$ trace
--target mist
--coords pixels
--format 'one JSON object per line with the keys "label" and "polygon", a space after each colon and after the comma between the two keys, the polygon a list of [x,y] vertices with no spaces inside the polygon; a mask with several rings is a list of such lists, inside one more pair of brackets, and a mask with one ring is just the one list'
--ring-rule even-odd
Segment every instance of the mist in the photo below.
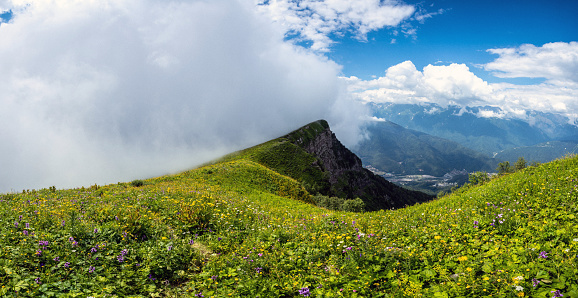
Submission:
{"label": "mist", "polygon": [[259,13],[249,1],[232,0],[190,1],[113,0],[107,1],[52,1],[34,0],[21,5],[21,1],[2,1],[2,7],[13,11],[10,21],[0,25],[0,193],[53,186],[57,189],[128,181],[182,171],[223,155],[282,135],[312,121],[325,118],[346,146],[354,145],[362,136],[360,127],[366,114],[365,109],[350,98],[342,81],[338,78],[340,66],[320,55],[285,41],[283,30]]}

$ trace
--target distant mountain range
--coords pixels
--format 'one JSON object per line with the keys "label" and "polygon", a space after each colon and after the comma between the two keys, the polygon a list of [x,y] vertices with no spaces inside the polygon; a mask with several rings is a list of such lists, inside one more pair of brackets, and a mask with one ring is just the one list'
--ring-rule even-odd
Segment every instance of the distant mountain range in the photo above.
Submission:
{"label": "distant mountain range", "polygon": [[[497,159],[511,160],[511,154],[516,154],[530,160],[545,162],[564,155],[572,150],[570,144],[578,143],[578,126],[567,118],[554,114],[535,111],[529,111],[510,119],[506,112],[496,107],[467,107],[449,106],[445,108],[435,104],[396,104],[392,103],[376,104],[369,104],[375,117],[394,122],[405,128],[411,129],[456,142],[465,147],[484,153]],[[551,154],[544,153],[546,147],[552,148]]]}
{"label": "distant mountain range", "polygon": [[440,177],[454,170],[465,170],[469,172],[478,171],[493,171],[496,166],[495,160],[487,155],[465,147],[456,142],[406,128],[389,121],[377,121],[367,127],[370,137],[351,149],[362,159],[364,165],[370,165],[380,170],[395,174],[410,175],[426,174]]}
{"label": "distant mountain range", "polygon": [[[398,124],[405,128],[427,133],[431,135],[447,139],[458,143],[468,148],[493,156],[504,150],[520,147],[532,147],[539,144],[555,141],[572,142],[578,141],[578,126],[574,123],[570,123],[569,119],[555,114],[533,111],[529,111],[522,115],[517,115],[516,118],[508,117],[508,113],[496,107],[467,107],[449,106],[445,108],[435,104],[401,104],[387,103],[379,104],[371,103],[369,105],[375,117],[384,119]],[[526,152],[531,149],[527,148]]]}

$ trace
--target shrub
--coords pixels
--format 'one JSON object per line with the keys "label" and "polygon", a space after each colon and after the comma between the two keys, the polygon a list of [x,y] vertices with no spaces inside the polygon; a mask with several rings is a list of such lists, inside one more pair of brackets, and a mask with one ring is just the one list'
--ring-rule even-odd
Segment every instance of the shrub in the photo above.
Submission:
{"label": "shrub", "polygon": [[144,181],[142,180],[136,179],[138,180],[133,180],[131,183],[132,186],[135,187],[140,187],[144,185]]}

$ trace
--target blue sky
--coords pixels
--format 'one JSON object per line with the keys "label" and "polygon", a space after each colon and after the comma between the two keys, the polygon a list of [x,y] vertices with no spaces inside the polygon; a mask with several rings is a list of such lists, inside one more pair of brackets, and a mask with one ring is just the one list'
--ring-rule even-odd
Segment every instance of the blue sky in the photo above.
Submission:
{"label": "blue sky", "polygon": [[[429,1],[405,1],[409,4],[420,6],[429,11],[443,10],[443,12],[428,19],[421,23],[414,21],[409,23],[417,29],[415,35],[405,36],[401,32],[397,37],[392,34],[395,28],[385,28],[369,33],[366,42],[360,42],[351,38],[339,38],[331,48],[328,56],[343,66],[343,74],[368,79],[374,75],[382,75],[386,68],[410,59],[419,70],[429,64],[465,63],[479,76],[491,82],[498,81],[498,79],[473,66],[490,62],[496,56],[486,52],[487,49],[516,47],[525,44],[541,45],[552,42],[568,42],[578,40],[578,1],[570,0],[545,1],[541,0],[517,1],[490,0],[484,1],[443,0]],[[390,42],[395,38],[395,44]]]}

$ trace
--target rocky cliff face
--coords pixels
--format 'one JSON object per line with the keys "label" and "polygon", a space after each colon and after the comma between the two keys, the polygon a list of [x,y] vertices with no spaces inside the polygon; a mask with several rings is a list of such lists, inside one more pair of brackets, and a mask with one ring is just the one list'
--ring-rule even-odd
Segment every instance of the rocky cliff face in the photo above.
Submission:
{"label": "rocky cliff face", "polygon": [[423,193],[404,189],[391,183],[379,176],[362,167],[362,161],[341,143],[330,129],[328,124],[324,119],[309,124],[285,136],[292,143],[302,148],[308,153],[316,157],[315,162],[310,166],[319,168],[325,173],[330,186],[329,190],[323,195],[336,196],[351,199],[358,197],[364,201],[368,210],[374,210],[406,207],[404,206],[431,200],[432,197]]}

